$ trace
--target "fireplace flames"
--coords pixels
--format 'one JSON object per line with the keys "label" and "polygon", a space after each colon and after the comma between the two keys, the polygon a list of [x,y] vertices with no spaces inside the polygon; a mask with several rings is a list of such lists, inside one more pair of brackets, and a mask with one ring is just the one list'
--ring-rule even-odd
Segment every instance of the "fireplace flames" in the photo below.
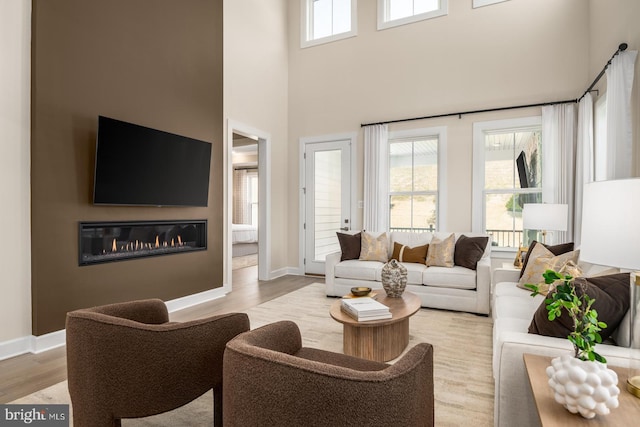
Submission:
{"label": "fireplace flames", "polygon": [[149,251],[162,248],[179,248],[185,246],[180,235],[177,236],[177,243],[175,238],[171,239],[170,243],[165,241],[161,243],[159,235],[156,235],[154,243],[147,243],[137,240],[127,242],[123,244],[119,244],[116,238],[113,238],[110,251],[105,250],[101,251],[103,255],[110,253],[145,251]]}

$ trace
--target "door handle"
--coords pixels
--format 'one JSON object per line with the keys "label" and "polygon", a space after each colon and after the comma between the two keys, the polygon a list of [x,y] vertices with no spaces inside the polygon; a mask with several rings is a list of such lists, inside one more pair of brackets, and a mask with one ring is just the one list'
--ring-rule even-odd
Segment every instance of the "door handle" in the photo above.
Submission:
{"label": "door handle", "polygon": [[349,231],[349,227],[341,227],[340,230],[347,231]]}

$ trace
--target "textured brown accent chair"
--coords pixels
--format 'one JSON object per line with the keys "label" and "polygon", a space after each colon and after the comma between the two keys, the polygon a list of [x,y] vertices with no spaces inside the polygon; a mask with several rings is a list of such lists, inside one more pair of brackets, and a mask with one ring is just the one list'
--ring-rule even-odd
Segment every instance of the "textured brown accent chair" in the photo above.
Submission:
{"label": "textured brown accent chair", "polygon": [[144,417],[169,411],[188,403],[213,388],[214,410],[214,425],[222,426],[222,363],[226,343],[238,334],[249,330],[249,320],[246,314],[237,313],[214,316],[187,322],[170,322],[166,305],[160,299],[150,299],[108,305],[68,312],[66,322],[68,386],[72,402],[74,425],[84,427],[121,426],[120,419]]}
{"label": "textured brown accent chair", "polygon": [[280,427],[319,426],[388,426],[434,426],[433,361],[433,347],[428,343],[417,344],[392,365],[302,346],[300,333],[296,324],[289,321],[281,321],[242,334],[229,342],[224,356],[223,383],[224,427],[276,426]]}

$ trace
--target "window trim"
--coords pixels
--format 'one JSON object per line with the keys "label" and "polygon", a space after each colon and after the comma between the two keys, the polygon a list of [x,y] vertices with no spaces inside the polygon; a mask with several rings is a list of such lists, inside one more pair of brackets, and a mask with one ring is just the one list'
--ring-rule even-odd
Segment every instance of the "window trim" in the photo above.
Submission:
{"label": "window trim", "polygon": [[440,8],[436,10],[402,18],[391,20],[387,20],[390,0],[378,0],[377,9],[377,29],[382,30],[396,27],[421,21],[448,15],[448,0],[440,0]]}
{"label": "window trim", "polygon": [[[484,184],[485,164],[484,137],[487,132],[503,131],[536,127],[542,127],[542,116],[531,116],[527,117],[478,122],[473,123],[473,170],[472,174],[473,178],[472,193],[472,231],[475,233],[485,233],[486,215],[483,202],[484,196]],[[492,251],[515,252],[517,249],[505,247],[492,247]],[[542,143],[544,148],[544,136],[542,136]],[[544,198],[544,186],[541,190]]]}
{"label": "window trim", "polygon": [[[437,127],[421,128],[408,130],[390,131],[388,135],[388,145],[393,140],[411,139],[436,136],[438,139],[438,153],[437,157],[438,165],[438,175],[436,196],[437,204],[436,223],[435,225],[436,231],[447,230],[446,219],[447,193],[446,165],[447,165],[447,126],[439,126]],[[389,200],[391,193],[387,188],[386,200]],[[387,224],[387,229],[390,229],[390,224]]]}
{"label": "window trim", "polygon": [[310,24],[311,18],[311,9],[309,6],[313,0],[300,0],[300,43],[301,49],[333,42],[340,40],[357,36],[357,0],[350,0],[351,6],[351,30],[347,32],[332,35],[316,39],[311,39],[311,28]]}

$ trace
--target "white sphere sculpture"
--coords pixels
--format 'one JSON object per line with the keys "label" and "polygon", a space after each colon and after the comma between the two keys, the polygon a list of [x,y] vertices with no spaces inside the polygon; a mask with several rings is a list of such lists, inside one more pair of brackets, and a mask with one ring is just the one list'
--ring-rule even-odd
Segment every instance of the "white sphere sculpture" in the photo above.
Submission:
{"label": "white sphere sculpture", "polygon": [[546,372],[549,379],[548,383],[554,391],[554,399],[572,413],[579,413],[583,418],[592,419],[596,414],[601,415],[609,414],[611,409],[619,407],[618,397],[621,392],[617,386],[618,380],[616,372],[607,368],[605,364],[593,361],[584,361],[569,355],[563,355],[552,360],[552,365],[546,368]]}

